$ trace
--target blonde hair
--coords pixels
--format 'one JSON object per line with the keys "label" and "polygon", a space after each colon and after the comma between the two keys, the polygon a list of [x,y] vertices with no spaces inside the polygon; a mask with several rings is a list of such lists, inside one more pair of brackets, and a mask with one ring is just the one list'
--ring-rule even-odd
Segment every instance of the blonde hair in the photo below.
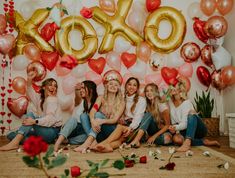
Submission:
{"label": "blonde hair", "polygon": [[188,98],[187,95],[187,90],[185,82],[184,82],[180,80],[179,80],[177,84],[178,88],[179,86],[180,93],[180,97],[184,100],[186,100]]}
{"label": "blonde hair", "polygon": [[[151,114],[155,119],[157,124],[159,125],[160,123],[160,116],[158,104],[159,103],[161,102],[160,93],[159,94],[158,86],[156,84],[152,83],[146,85],[144,91],[147,103],[146,111],[150,113],[151,113]],[[153,91],[153,95],[154,97],[153,101],[149,100],[147,96],[146,97],[147,88],[150,87],[151,87]]]}

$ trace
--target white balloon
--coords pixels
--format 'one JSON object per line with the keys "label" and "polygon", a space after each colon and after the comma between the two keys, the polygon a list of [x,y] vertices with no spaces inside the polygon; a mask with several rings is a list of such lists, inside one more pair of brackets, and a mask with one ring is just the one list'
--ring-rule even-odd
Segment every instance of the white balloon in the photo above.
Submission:
{"label": "white balloon", "polygon": [[122,53],[127,51],[132,47],[130,43],[125,39],[122,37],[117,37],[115,41],[114,51],[116,51],[118,53]]}
{"label": "white balloon", "polygon": [[231,64],[232,57],[231,55],[226,49],[221,46],[213,53],[211,54],[213,55],[211,55],[213,63],[216,69],[217,70],[218,70],[226,66],[232,65]]}
{"label": "white balloon", "polygon": [[59,103],[60,105],[62,110],[65,111],[70,109],[74,104],[74,93],[69,95],[65,95],[61,94],[57,96],[59,96],[58,101],[59,99]]}
{"label": "white balloon", "polygon": [[85,72],[86,72],[88,67],[87,63],[83,63],[85,64],[80,64],[78,65],[74,68],[73,69],[71,72],[71,75],[77,78],[85,77],[84,76]]}
{"label": "white balloon", "polygon": [[145,77],[146,71],[146,67],[147,69],[146,63],[141,60],[137,60],[135,64],[128,69],[134,76],[140,79],[144,79]]}
{"label": "white balloon", "polygon": [[187,12],[190,18],[198,17],[199,18],[203,16],[203,12],[202,12],[200,7],[200,3],[196,2],[192,2],[194,3],[190,4],[187,10]]}
{"label": "white balloon", "polygon": [[150,66],[153,71],[157,71],[161,70],[162,67],[164,67],[167,61],[165,60],[167,60],[167,56],[163,54],[155,53],[153,53],[150,58],[149,64]]}
{"label": "white balloon", "polygon": [[22,3],[21,2],[20,8],[19,10],[21,14],[24,18],[26,20],[30,18],[36,9],[37,8],[37,4],[36,1],[26,1]]}
{"label": "white balloon", "polygon": [[12,64],[13,70],[19,70],[17,71],[25,70],[28,65],[30,62],[26,56],[24,55],[19,55],[15,57]]}
{"label": "white balloon", "polygon": [[166,65],[169,67],[178,67],[184,64],[186,62],[176,53],[171,53],[167,56],[167,60]]}
{"label": "white balloon", "polygon": [[210,38],[208,42],[208,43],[214,47],[216,49],[217,49],[221,46],[223,45],[224,41],[224,36],[221,36],[223,37],[212,39],[214,38]]}

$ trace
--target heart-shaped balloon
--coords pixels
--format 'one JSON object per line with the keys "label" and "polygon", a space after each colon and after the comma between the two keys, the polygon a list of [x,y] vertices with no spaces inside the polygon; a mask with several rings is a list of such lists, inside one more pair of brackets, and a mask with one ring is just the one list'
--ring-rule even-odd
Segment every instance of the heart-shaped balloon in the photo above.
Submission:
{"label": "heart-shaped balloon", "polygon": [[204,85],[208,87],[209,87],[209,84],[210,86],[212,80],[211,77],[210,73],[207,68],[203,66],[199,66],[197,69],[196,74],[197,72],[197,76],[200,82]]}
{"label": "heart-shaped balloon", "polygon": [[20,117],[24,114],[26,113],[28,104],[28,98],[26,96],[22,96],[16,99],[12,99],[8,100],[7,105],[9,110],[15,115],[19,117]]}
{"label": "heart-shaped balloon", "polygon": [[176,78],[178,74],[178,71],[174,68],[163,67],[161,70],[161,74],[165,82],[170,85],[176,85],[178,81]]}
{"label": "heart-shaped balloon", "polygon": [[186,77],[192,77],[193,71],[193,67],[191,63],[186,63],[182,65],[178,68],[179,75],[180,74]]}
{"label": "heart-shaped balloon", "polygon": [[148,11],[148,12],[152,12],[158,8],[159,8],[159,7],[161,4],[161,0],[146,0],[146,7]]}
{"label": "heart-shaped balloon", "polygon": [[60,76],[64,76],[70,73],[71,71],[71,69],[69,69],[60,65],[61,61],[62,63],[64,59],[60,57],[59,58],[59,59],[56,65],[55,70],[57,75]]}
{"label": "heart-shaped balloon", "polygon": [[71,70],[78,65],[78,62],[76,58],[70,55],[64,55],[59,62],[59,64],[60,66]]}
{"label": "heart-shaped balloon", "polygon": [[5,35],[0,35],[0,53],[5,54],[9,53],[13,48],[15,44],[15,37],[11,34],[3,34]]}
{"label": "heart-shaped balloon", "polygon": [[196,17],[192,19],[194,20],[193,29],[194,31],[199,40],[200,40],[205,43],[207,43],[208,39],[209,38],[207,34],[205,33],[204,28],[206,22],[199,19],[199,18]]}
{"label": "heart-shaped balloon", "polygon": [[128,68],[129,68],[135,64],[137,59],[137,58],[136,54],[132,53],[125,52],[121,54],[121,59],[124,65]]}
{"label": "heart-shaped balloon", "polygon": [[40,81],[44,79],[46,75],[47,71],[46,73],[46,69],[44,65],[40,62],[36,61],[35,61],[31,63],[30,63],[27,68],[27,73],[31,73],[29,72],[34,71],[37,73],[35,77],[33,79],[34,82]]}
{"label": "heart-shaped balloon", "polygon": [[40,34],[42,38],[46,41],[50,41],[54,35],[57,29],[59,29],[55,22],[51,22],[53,23],[47,23],[41,30],[41,34]]}
{"label": "heart-shaped balloon", "polygon": [[0,35],[4,33],[6,29],[7,25],[6,17],[4,15],[0,14]]}
{"label": "heart-shaped balloon", "polygon": [[97,59],[90,59],[88,60],[88,64],[91,69],[98,74],[101,74],[103,71],[106,64],[106,59],[104,57],[100,57]]}
{"label": "heart-shaped balloon", "polygon": [[42,52],[41,54],[41,58],[42,62],[48,70],[52,71],[54,69],[59,58],[59,54],[55,51],[53,52]]}

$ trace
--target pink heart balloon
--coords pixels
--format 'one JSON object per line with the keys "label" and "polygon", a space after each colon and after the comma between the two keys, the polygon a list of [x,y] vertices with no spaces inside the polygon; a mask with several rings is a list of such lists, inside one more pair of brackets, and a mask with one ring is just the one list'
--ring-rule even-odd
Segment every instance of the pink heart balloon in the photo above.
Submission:
{"label": "pink heart balloon", "polygon": [[12,49],[13,49],[15,42],[15,37],[11,34],[6,34],[4,35],[0,35],[0,53],[5,54],[9,53],[11,50]]}
{"label": "pink heart balloon", "polygon": [[92,71],[87,71],[89,72],[86,72],[85,76],[86,80],[91,80],[94,81],[98,86],[102,81],[102,77],[96,73]]}
{"label": "pink heart balloon", "polygon": [[5,31],[7,26],[7,22],[5,16],[1,14],[0,15],[0,34],[3,34]]}
{"label": "pink heart balloon", "polygon": [[159,85],[161,83],[162,79],[162,77],[160,73],[156,73],[154,74],[150,74],[145,76],[145,82],[146,84],[151,83],[156,83],[154,84]]}
{"label": "pink heart balloon", "polygon": [[27,109],[28,103],[28,98],[26,96],[22,96],[16,99],[14,99],[8,100],[7,105],[9,110],[15,115],[19,117],[20,117],[24,114],[25,114]]}
{"label": "pink heart balloon", "polygon": [[179,75],[180,74],[186,77],[192,77],[193,71],[193,67],[191,63],[186,63],[182,65],[178,68]]}

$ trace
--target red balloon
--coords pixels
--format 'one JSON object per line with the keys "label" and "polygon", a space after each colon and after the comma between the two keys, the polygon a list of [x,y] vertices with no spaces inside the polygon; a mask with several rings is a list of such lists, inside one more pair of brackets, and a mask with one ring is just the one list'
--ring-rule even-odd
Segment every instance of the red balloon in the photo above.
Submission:
{"label": "red balloon", "polygon": [[152,12],[158,8],[159,8],[159,7],[161,4],[161,0],[146,0],[146,7],[148,11],[148,12]]}
{"label": "red balloon", "polygon": [[176,78],[178,74],[178,71],[174,68],[163,67],[161,70],[161,74],[165,82],[170,85],[174,85],[175,86],[178,82],[177,78]]}
{"label": "red balloon", "polygon": [[24,114],[25,114],[27,109],[28,103],[28,98],[26,96],[22,96],[16,99],[12,99],[8,100],[7,105],[9,110],[15,115],[19,117],[20,117]]}
{"label": "red balloon", "polygon": [[204,64],[205,64],[210,67],[212,67],[213,63],[212,60],[211,55],[213,52],[213,46],[209,45],[206,45],[202,48],[201,53],[201,58]]}
{"label": "red balloon", "polygon": [[52,71],[54,69],[59,58],[59,54],[55,51],[56,52],[42,52],[41,54],[41,58],[42,62],[48,70]]}
{"label": "red balloon", "polygon": [[192,42],[187,42],[189,43],[185,43],[181,48],[181,52],[180,50],[181,57],[185,60],[183,61],[188,62],[190,63],[196,61],[200,56],[200,48],[197,44]]}
{"label": "red balloon", "polygon": [[36,61],[31,63],[27,66],[27,73],[30,73],[32,71],[36,71],[37,75],[34,77],[33,81],[35,82],[40,81],[44,79],[46,75],[46,70],[45,66],[40,62]]}
{"label": "red balloon", "polygon": [[121,59],[124,65],[128,68],[129,68],[135,64],[137,59],[137,58],[136,54],[132,54],[127,52],[123,52],[121,55]]}
{"label": "red balloon", "polygon": [[222,67],[221,73],[221,77],[223,82],[227,85],[231,85],[235,84],[235,67],[233,66],[227,66],[223,68]]}
{"label": "red balloon", "polygon": [[59,29],[59,27],[55,24],[57,23],[53,22],[51,23],[47,23],[41,30],[41,34],[40,34],[42,38],[46,41],[50,41],[54,35],[57,29]]}
{"label": "red balloon", "polygon": [[104,57],[100,57],[97,59],[90,59],[88,60],[88,64],[91,69],[98,74],[101,74],[103,71],[106,64],[106,61]]}
{"label": "red balloon", "polygon": [[211,75],[212,81],[211,85],[215,88],[220,91],[226,88],[227,86],[222,80],[221,75],[221,71],[218,71],[217,73],[216,69]]}
{"label": "red balloon", "polygon": [[196,74],[197,72],[197,76],[200,82],[204,85],[208,87],[210,86],[212,78],[211,80],[211,76],[210,73],[207,68],[203,66],[199,66],[197,69]]}
{"label": "red balloon", "polygon": [[207,35],[204,30],[204,27],[206,22],[199,19],[199,18],[196,17],[192,19],[194,20],[193,29],[194,31],[199,40],[200,40],[205,43],[207,43],[209,37]]}

